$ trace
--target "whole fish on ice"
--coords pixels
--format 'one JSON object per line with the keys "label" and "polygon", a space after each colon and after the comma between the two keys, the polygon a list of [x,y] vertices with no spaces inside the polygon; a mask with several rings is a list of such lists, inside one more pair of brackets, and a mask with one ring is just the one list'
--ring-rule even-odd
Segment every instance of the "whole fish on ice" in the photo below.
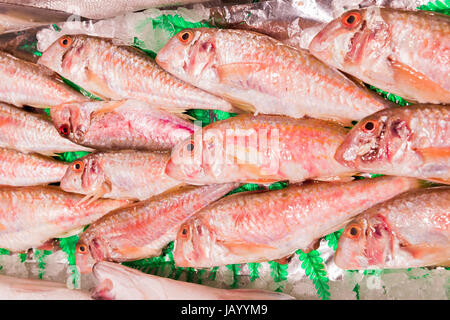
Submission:
{"label": "whole fish on ice", "polygon": [[157,53],[156,62],[166,70],[181,79],[207,91],[223,97],[242,109],[257,113],[286,115],[298,118],[308,115],[315,118],[334,119],[347,124],[391,105],[386,100],[349,80],[339,72],[323,63],[305,50],[293,48],[265,35],[243,30],[200,28],[183,30],[175,36]]}
{"label": "whole fish on ice", "polygon": [[125,149],[146,150],[171,150],[177,143],[182,141],[194,133],[194,124],[173,114],[154,108],[144,102],[135,100],[122,100],[120,101],[95,101],[80,103],[69,103],[58,106],[51,109],[51,116],[56,128],[62,136],[78,144],[101,150],[121,150]]}
{"label": "whole fish on ice", "polygon": [[232,264],[269,261],[283,258],[292,254],[298,249],[311,250],[319,238],[338,230],[353,217],[376,204],[391,198],[402,192],[420,187],[418,179],[398,177],[381,177],[347,182],[328,183],[324,182],[289,186],[285,189],[275,191],[239,193],[226,197],[201,210],[180,227],[176,240],[174,254],[175,264],[180,267],[202,268]]}

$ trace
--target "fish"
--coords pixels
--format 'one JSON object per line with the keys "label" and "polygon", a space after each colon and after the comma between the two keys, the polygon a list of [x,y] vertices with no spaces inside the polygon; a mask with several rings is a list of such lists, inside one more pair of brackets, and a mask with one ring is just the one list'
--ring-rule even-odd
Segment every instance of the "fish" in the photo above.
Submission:
{"label": "fish", "polygon": [[87,290],[76,290],[67,288],[65,284],[57,282],[44,280],[30,279],[21,278],[3,275],[0,275],[0,300],[92,300],[91,295]]}
{"label": "fish", "polygon": [[50,239],[62,237],[91,223],[111,211],[131,202],[126,200],[100,199],[89,203],[81,202],[83,195],[68,193],[55,186],[42,186],[20,187],[1,186],[0,191],[0,248],[4,248],[13,252],[21,252],[30,248],[37,248]]}
{"label": "fish", "polygon": [[357,120],[392,105],[375,93],[351,81],[339,72],[323,63],[305,50],[289,46],[268,36],[245,30],[200,28],[183,30],[173,37],[169,41],[157,54],[156,61],[162,68],[179,78],[198,87],[230,101],[235,107],[257,114],[277,114],[300,118],[306,115],[310,117],[338,121],[347,125],[353,120]]}
{"label": "fish", "polygon": [[341,16],[329,23],[314,37],[309,46],[309,51],[315,56],[326,63],[375,87],[402,97],[411,102],[441,104],[450,104],[450,98],[450,19],[448,15],[424,11],[411,11],[387,8],[374,7],[365,9],[347,11]]}
{"label": "fish", "polygon": [[144,10],[142,9],[157,8],[171,6],[182,6],[187,4],[204,2],[208,0],[124,0],[115,0],[112,2],[105,0],[91,0],[87,1],[67,0],[3,0],[4,3],[18,4],[26,6],[42,8],[64,12],[92,19],[102,19],[109,18],[130,12]]}
{"label": "fish", "polygon": [[56,23],[67,21],[71,15],[69,14],[46,9],[30,7],[18,4],[2,3],[0,5],[0,34],[20,31],[31,28],[42,26],[47,26]]}
{"label": "fish", "polygon": [[300,185],[295,184],[283,189],[270,191],[238,193],[224,198],[199,211],[178,229],[173,256],[176,266],[202,268],[232,264],[259,262],[277,260],[288,256],[300,249],[307,252],[313,249],[320,238],[338,230],[358,214],[378,203],[391,198],[402,192],[421,187],[421,182],[415,178],[393,177],[379,177],[348,182],[313,182]]}
{"label": "fish", "polygon": [[143,273],[135,269],[122,265],[110,262],[99,262],[94,265],[93,270],[94,277],[96,284],[93,290],[92,296],[96,299],[109,300],[292,300],[295,298],[287,294],[257,289],[224,289],[211,287],[204,285],[175,280]]}
{"label": "fish", "polygon": [[42,185],[59,182],[61,180],[65,173],[69,164],[65,162],[55,160],[55,159],[37,154],[29,153],[23,153],[12,149],[0,148],[0,185],[19,186],[27,186]]}
{"label": "fish", "polygon": [[39,58],[38,63],[49,68],[97,96],[105,100],[113,100],[132,99],[144,101],[155,107],[174,112],[180,113],[188,109],[218,109],[224,111],[229,111],[233,110],[230,104],[224,100],[182,81],[168,73],[158,66],[153,59],[138,49],[128,46],[114,44],[111,39],[94,37],[83,35],[64,35],[52,44]]}
{"label": "fish", "polygon": [[26,153],[34,152],[46,155],[53,155],[57,153],[76,151],[93,151],[93,149],[78,145],[60,136],[60,135],[49,118],[40,114],[28,112],[22,109],[6,104],[0,102],[0,148],[14,149]]}
{"label": "fish", "polygon": [[349,180],[355,172],[338,163],[334,158],[337,147],[344,141],[348,130],[337,123],[318,119],[297,119],[285,116],[273,115],[259,115],[243,114],[228,119],[212,123],[174,147],[171,153],[171,158],[166,167],[166,174],[177,180],[196,185],[233,182],[267,184],[279,181],[301,182],[307,179],[329,180]]}
{"label": "fish", "polygon": [[0,100],[18,107],[26,106],[30,106],[38,108],[45,108],[54,106],[65,102],[78,101],[86,101],[90,99],[88,98],[66,84],[53,72],[44,66],[21,60],[7,53],[0,51],[0,79],[2,79],[0,87]]}
{"label": "fish", "polygon": [[160,255],[164,247],[175,239],[180,225],[197,212],[239,186],[239,184],[229,184],[198,186],[187,186],[166,192],[141,202],[111,212],[90,225],[81,235],[77,244],[75,252],[76,263],[82,273],[90,273],[95,261],[111,261],[120,262],[136,260]]}
{"label": "fish", "polygon": [[381,269],[410,268],[430,266],[450,266],[450,186],[440,186],[406,192],[366,210],[347,224],[340,238],[335,257],[335,263],[339,268],[356,270],[365,269]]}
{"label": "fish", "polygon": [[165,111],[153,107],[144,102],[136,100],[121,100],[119,101],[96,101],[80,103],[67,103],[54,107],[50,110],[53,123],[61,136],[70,140],[75,143],[100,150],[120,150],[129,149],[154,151],[159,150],[171,150],[178,143],[184,140],[194,133],[195,126],[192,122]]}
{"label": "fish", "polygon": [[99,152],[93,153],[78,159],[68,167],[60,182],[60,186],[63,191],[85,194],[88,200],[102,198],[144,200],[173,188],[179,187],[182,183],[169,177],[165,173],[165,167],[170,157],[170,153],[146,152],[142,152],[131,150],[126,151],[110,152]]}
{"label": "fish", "polygon": [[412,105],[411,106],[399,107],[383,110],[369,116],[361,121],[352,129],[343,142],[336,150],[335,158],[339,163],[355,170],[360,171],[382,174],[414,177],[446,184],[450,184],[450,105]]}

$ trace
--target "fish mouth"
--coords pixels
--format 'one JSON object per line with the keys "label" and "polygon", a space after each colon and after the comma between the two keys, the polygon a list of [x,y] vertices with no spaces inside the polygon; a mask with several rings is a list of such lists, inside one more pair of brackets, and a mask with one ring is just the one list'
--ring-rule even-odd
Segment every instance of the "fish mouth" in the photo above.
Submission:
{"label": "fish mouth", "polygon": [[165,52],[162,48],[155,58],[155,60],[158,65],[166,71],[169,65],[169,58]]}

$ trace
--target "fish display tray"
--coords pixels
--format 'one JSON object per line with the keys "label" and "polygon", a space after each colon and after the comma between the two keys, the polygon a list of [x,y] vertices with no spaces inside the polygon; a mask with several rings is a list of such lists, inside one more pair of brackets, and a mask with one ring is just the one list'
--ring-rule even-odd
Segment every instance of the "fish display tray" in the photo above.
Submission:
{"label": "fish display tray", "polygon": [[[165,248],[162,255],[158,257],[123,263],[144,272],[183,281],[192,282],[220,288],[258,288],[287,293],[299,299],[450,299],[450,276],[449,268],[423,268],[371,270],[360,271],[342,270],[334,264],[333,259],[342,229],[326,236],[321,240],[319,248],[308,253],[298,250],[286,265],[273,261],[222,266],[207,269],[181,268],[175,265],[173,257],[173,241]],[[79,235],[74,235],[67,238],[56,239],[59,249],[55,251],[32,249],[26,253],[12,254],[4,249],[0,249],[0,274],[29,278],[52,280],[66,283],[68,287],[76,289],[87,289],[92,287],[92,275],[80,275],[75,263],[75,248]],[[201,7],[195,7],[192,11],[182,9],[174,10],[161,10],[153,9],[137,14],[131,27],[115,36],[124,42],[139,48],[154,58],[168,39],[184,28],[205,27],[215,27],[205,18]],[[54,26],[38,33],[38,42],[29,42],[23,49],[36,56],[57,36],[66,31],[64,26]],[[234,116],[234,114],[216,110],[188,110],[188,115],[202,122],[203,126],[215,121],[219,121]],[[434,11],[450,15],[450,0],[446,0],[422,5],[417,9]],[[372,90],[377,92],[387,99],[401,105],[408,105],[407,101],[402,98],[380,90],[372,86],[367,86]],[[58,155],[59,160],[71,162],[87,154],[86,152],[71,152]],[[90,32],[110,35],[109,22],[99,21],[99,25],[94,25]],[[259,185],[247,184],[232,192],[238,192],[261,189]],[[84,94],[92,98],[97,98],[69,81],[64,79],[69,84]],[[268,186],[270,190],[284,188],[286,184],[279,182]],[[118,17],[110,20],[116,25],[125,18]]]}

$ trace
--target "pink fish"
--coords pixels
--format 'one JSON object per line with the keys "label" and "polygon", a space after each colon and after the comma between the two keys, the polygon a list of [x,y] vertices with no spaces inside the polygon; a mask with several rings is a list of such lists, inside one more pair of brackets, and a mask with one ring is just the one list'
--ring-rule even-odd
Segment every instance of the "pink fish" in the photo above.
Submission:
{"label": "pink fish", "polygon": [[184,140],[194,132],[194,123],[169,113],[152,107],[144,102],[133,100],[122,100],[120,101],[97,101],[81,103],[73,103],[63,104],[51,109],[51,116],[56,128],[62,136],[78,144],[102,150],[134,149],[141,150],[170,150],[175,144]]}
{"label": "pink fish", "polygon": [[326,63],[381,89],[398,95],[408,100],[423,103],[450,103],[450,16],[424,11],[412,11],[375,7],[365,9],[347,11],[340,17],[329,23],[311,42],[309,48],[310,52]]}
{"label": "pink fish", "polygon": [[173,178],[191,184],[204,184],[234,182],[249,182],[265,184],[287,179],[291,182],[299,182],[309,179],[331,180],[348,179],[355,171],[347,168],[336,161],[334,157],[337,148],[344,140],[348,130],[333,122],[315,119],[296,119],[284,116],[268,115],[261,115],[255,116],[246,114],[216,122],[204,127],[202,131],[174,147],[172,151],[171,158],[166,168],[166,173]]}
{"label": "pink fish", "polygon": [[400,268],[409,268],[441,265],[450,267],[450,187],[446,186],[407,192],[367,210],[358,216],[346,226],[339,242],[335,258],[335,262],[340,268],[347,269]]}
{"label": "pink fish", "polygon": [[179,228],[175,245],[174,258],[177,266],[199,268],[241,263],[258,262],[280,259],[292,254],[298,249],[311,250],[319,238],[338,230],[353,217],[374,205],[391,198],[402,192],[419,187],[419,181],[413,178],[391,177],[382,177],[348,182],[325,183],[325,182],[290,186],[285,189],[263,192],[236,194],[224,198],[200,211]]}
{"label": "pink fish", "polygon": [[268,36],[245,30],[201,28],[183,30],[175,36],[157,53],[156,62],[166,70],[181,79],[216,95],[223,97],[242,109],[256,113],[285,115],[300,118],[306,115],[316,118],[337,120],[344,123],[349,123],[353,120],[358,120],[372,113],[390,106],[388,102],[372,92],[352,82],[339,72],[323,63],[306,51],[289,46]]}
{"label": "pink fish", "polygon": [[181,185],[182,183],[167,176],[164,171],[170,156],[169,153],[146,152],[132,151],[118,151],[120,152],[98,153],[93,153],[79,159],[71,164],[61,181],[60,186],[64,191],[86,194],[87,198],[96,199],[101,197],[105,198],[122,199],[131,199],[144,200],[168,190]]}
{"label": "pink fish", "polygon": [[97,284],[93,291],[93,296],[95,299],[118,300],[290,300],[294,298],[287,294],[263,290],[251,289],[222,289],[210,287],[203,285],[174,280],[147,274],[122,265],[109,262],[97,262],[93,269],[95,279]]}

